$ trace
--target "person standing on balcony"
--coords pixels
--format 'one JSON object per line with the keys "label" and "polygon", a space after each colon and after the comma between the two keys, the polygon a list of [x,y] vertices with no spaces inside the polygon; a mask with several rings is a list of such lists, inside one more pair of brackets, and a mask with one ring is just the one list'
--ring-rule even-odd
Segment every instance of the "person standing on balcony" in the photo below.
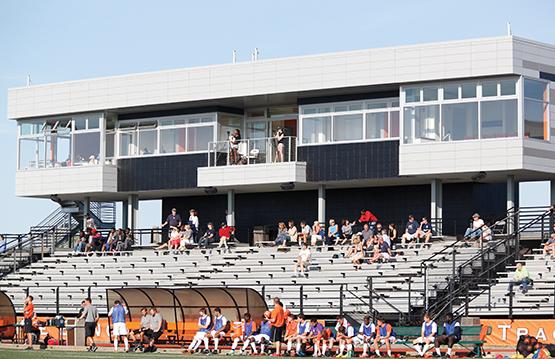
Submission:
{"label": "person standing on balcony", "polygon": [[[165,222],[161,224],[161,228],[164,228],[168,224],[170,229],[172,227],[181,228],[182,222],[181,216],[178,214],[176,208],[172,208],[171,212],[167,217]],[[171,233],[171,231],[168,231],[168,237],[165,242],[170,239]]]}
{"label": "person standing on balcony", "polygon": [[33,298],[30,294],[25,300],[24,307],[24,331],[27,337],[27,345],[26,350],[33,350],[33,325],[32,321],[35,314],[34,306],[33,302]]}
{"label": "person standing on balcony", "polygon": [[276,143],[276,147],[275,162],[284,162],[285,136],[283,129],[280,127],[278,127],[276,133],[274,137]]}
{"label": "person standing on balcony", "polygon": [[238,164],[240,161],[239,148],[239,144],[241,140],[241,134],[239,129],[235,129],[229,136],[230,153],[229,158],[229,164],[234,165]]}

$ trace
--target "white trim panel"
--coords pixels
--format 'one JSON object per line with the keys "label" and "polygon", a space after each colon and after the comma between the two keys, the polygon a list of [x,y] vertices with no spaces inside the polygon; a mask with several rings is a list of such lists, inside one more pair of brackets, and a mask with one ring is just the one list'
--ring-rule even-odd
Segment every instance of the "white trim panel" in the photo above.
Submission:
{"label": "white trim panel", "polygon": [[211,167],[197,168],[197,177],[198,187],[205,187],[236,186],[261,184],[280,183],[293,182],[302,183],[306,182],[306,162],[284,162],[280,163],[259,164]]}

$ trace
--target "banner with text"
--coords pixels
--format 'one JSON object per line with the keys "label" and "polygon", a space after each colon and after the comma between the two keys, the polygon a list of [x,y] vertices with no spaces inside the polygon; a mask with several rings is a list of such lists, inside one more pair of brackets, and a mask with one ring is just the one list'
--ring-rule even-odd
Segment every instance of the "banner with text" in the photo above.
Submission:
{"label": "banner with text", "polygon": [[521,335],[530,335],[536,337],[540,342],[547,343],[555,343],[555,320],[515,320],[481,319],[480,321],[482,325],[487,325],[492,327],[492,334],[486,337],[487,344],[491,345],[508,346],[515,346],[518,340]]}

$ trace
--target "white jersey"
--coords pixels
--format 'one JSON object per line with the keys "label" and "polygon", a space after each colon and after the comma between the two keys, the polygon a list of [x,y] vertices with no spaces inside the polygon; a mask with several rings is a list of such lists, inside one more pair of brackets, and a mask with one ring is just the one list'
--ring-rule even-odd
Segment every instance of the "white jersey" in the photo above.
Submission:
{"label": "white jersey", "polygon": [[363,323],[362,323],[359,329],[359,334],[365,336],[369,337],[375,334],[376,329],[374,324],[372,323],[368,323],[370,324],[366,325]]}

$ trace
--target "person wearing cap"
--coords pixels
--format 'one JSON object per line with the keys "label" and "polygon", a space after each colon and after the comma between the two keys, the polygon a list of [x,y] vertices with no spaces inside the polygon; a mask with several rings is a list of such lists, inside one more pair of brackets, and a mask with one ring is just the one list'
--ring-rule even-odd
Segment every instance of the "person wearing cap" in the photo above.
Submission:
{"label": "person wearing cap", "polygon": [[[182,222],[181,216],[178,214],[176,208],[172,208],[171,212],[166,219],[167,220],[163,223],[162,223],[160,227],[163,228],[167,225],[169,225],[169,227],[181,228]],[[168,241],[171,235],[171,231],[169,231],[168,236]]]}
{"label": "person wearing cap", "polygon": [[474,213],[472,216],[472,222],[470,227],[466,229],[464,237],[467,239],[477,239],[481,238],[482,233],[484,224],[484,222],[480,217],[479,213]]}

